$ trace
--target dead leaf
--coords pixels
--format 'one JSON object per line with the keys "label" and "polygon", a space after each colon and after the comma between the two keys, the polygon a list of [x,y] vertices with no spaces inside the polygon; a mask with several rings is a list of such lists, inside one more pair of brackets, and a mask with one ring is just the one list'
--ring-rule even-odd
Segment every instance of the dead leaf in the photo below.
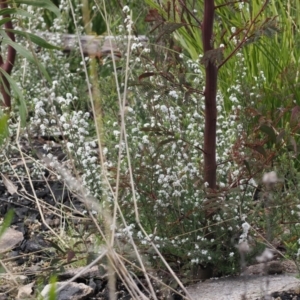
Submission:
{"label": "dead leaf", "polygon": [[17,193],[18,190],[17,186],[14,185],[12,181],[8,179],[5,175],[1,173],[1,175],[3,183],[7,189],[8,192],[12,195],[16,193]]}
{"label": "dead leaf", "polygon": [[35,281],[31,283],[20,287],[18,291],[18,294],[16,298],[17,300],[21,300],[31,298],[32,293],[33,291],[33,287],[35,283]]}
{"label": "dead leaf", "polygon": [[69,249],[67,252],[67,263],[71,262],[71,261],[76,255],[76,254],[73,250]]}

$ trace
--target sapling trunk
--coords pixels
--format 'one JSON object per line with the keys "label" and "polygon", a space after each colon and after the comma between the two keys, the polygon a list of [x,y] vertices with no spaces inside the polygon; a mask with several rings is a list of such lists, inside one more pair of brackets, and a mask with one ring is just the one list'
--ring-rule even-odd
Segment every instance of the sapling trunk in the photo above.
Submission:
{"label": "sapling trunk", "polygon": [[[209,59],[205,69],[205,90],[204,94],[205,98],[205,118],[204,141],[204,181],[210,189],[216,189],[216,171],[217,167],[216,162],[216,134],[217,112],[216,100],[217,90],[217,78],[218,70],[216,65]],[[214,14],[215,10],[214,1],[210,0],[204,0],[204,16],[202,26],[202,35],[204,55],[209,51],[213,50],[213,32]]]}

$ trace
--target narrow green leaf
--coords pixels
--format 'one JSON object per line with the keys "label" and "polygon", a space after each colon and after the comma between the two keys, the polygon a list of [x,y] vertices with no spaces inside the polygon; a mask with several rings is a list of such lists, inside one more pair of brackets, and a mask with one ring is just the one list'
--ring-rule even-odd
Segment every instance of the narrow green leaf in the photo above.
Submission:
{"label": "narrow green leaf", "polygon": [[294,150],[295,155],[297,155],[297,145],[295,140],[294,137],[290,137],[290,143],[289,147],[293,152]]}
{"label": "narrow green leaf", "polygon": [[243,161],[247,169],[247,172],[248,170],[250,177],[251,175],[251,169],[248,161],[246,160]]}
{"label": "narrow green leaf", "polygon": [[36,59],[34,57],[26,48],[15,42],[14,42],[9,38],[4,30],[0,30],[0,35],[2,35],[3,36],[2,43],[5,44],[9,45],[15,49],[19,54],[28,60],[28,61],[37,65],[39,69],[45,77],[49,83],[50,81],[51,83],[51,79],[49,75],[43,65]]}
{"label": "narrow green leaf", "polygon": [[25,127],[27,115],[27,110],[25,102],[25,100],[21,91],[14,80],[13,80],[9,74],[2,69],[0,67],[0,72],[5,76],[9,83],[11,88],[15,95],[15,98],[18,103],[19,107],[19,111],[21,120],[21,125]]}
{"label": "narrow green leaf", "polygon": [[273,128],[264,124],[260,126],[260,130],[266,134],[267,134],[270,139],[273,143],[276,143],[276,135]]}
{"label": "narrow green leaf", "polygon": [[25,48],[19,44],[15,42],[12,41],[7,35],[4,31],[5,30],[0,30],[0,34],[3,36],[2,43],[5,44],[9,45],[15,49],[18,53],[29,61],[33,63],[35,63],[35,61],[33,55]]}
{"label": "narrow green leaf", "polygon": [[51,49],[55,49],[59,50],[62,48],[52,45],[46,41],[42,38],[38,36],[31,33],[21,31],[17,30],[6,30],[22,36],[29,39],[34,43],[43,48]]}
{"label": "narrow green leaf", "polygon": [[56,6],[49,0],[10,0],[9,2],[20,4],[25,4],[35,6],[39,8],[42,8],[47,9],[50,11],[51,11],[58,17],[60,16],[60,12],[57,6]]}
{"label": "narrow green leaf", "polygon": [[141,81],[146,78],[157,75],[157,73],[155,72],[146,72],[142,74],[138,77],[139,81]]}
{"label": "narrow green leaf", "polygon": [[257,145],[253,145],[255,146],[249,147],[256,151],[262,155],[266,158],[267,156],[265,149],[264,150],[263,146]]}
{"label": "narrow green leaf", "polygon": [[11,21],[11,18],[4,18],[0,20],[0,26],[1,26],[10,21]]}
{"label": "narrow green leaf", "polygon": [[54,274],[52,277],[51,275],[50,282],[50,286],[51,284],[50,289],[48,295],[47,295],[49,300],[56,300],[57,298],[56,286],[57,278]]}
{"label": "narrow green leaf", "polygon": [[47,242],[49,242],[53,248],[54,248],[60,252],[65,255],[66,253],[58,244],[52,241],[47,239]]}
{"label": "narrow green leaf", "polygon": [[266,152],[263,146],[258,146],[258,145],[253,148],[253,149],[261,154],[266,158],[267,156]]}
{"label": "narrow green leaf", "polygon": [[9,210],[5,216],[1,226],[0,227],[0,237],[1,237],[10,225],[12,221],[14,215],[14,211],[13,210]]}
{"label": "narrow green leaf", "polygon": [[4,8],[6,9],[1,9],[0,11],[0,15],[14,15],[12,14],[17,15],[24,16],[30,18],[34,17],[35,16],[22,9],[16,8]]}
{"label": "narrow green leaf", "polygon": [[281,144],[283,140],[283,138],[284,138],[286,133],[285,130],[282,130],[278,135],[276,139],[276,144]]}
{"label": "narrow green leaf", "polygon": [[4,139],[9,136],[8,123],[8,115],[4,114],[1,111],[0,118],[0,145],[1,145]]}
{"label": "narrow green leaf", "polygon": [[169,138],[165,140],[164,140],[160,142],[159,141],[158,147],[162,147],[164,145],[168,144],[168,143],[176,141],[176,139],[174,138]]}

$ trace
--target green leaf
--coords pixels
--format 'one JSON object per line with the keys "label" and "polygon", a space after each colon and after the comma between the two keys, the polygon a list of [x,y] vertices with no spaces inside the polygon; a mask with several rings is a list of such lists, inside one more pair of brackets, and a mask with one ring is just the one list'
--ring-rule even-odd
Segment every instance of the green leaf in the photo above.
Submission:
{"label": "green leaf", "polygon": [[243,161],[248,171],[250,176],[251,176],[251,169],[248,161],[246,160]]}
{"label": "green leaf", "polygon": [[44,75],[48,82],[51,82],[51,79],[49,75],[43,65],[24,47],[17,43],[12,41],[7,35],[5,31],[0,29],[0,35],[2,35],[3,36],[2,41],[3,44],[5,44],[9,45],[15,49],[18,53],[32,63],[36,64],[43,75]]}
{"label": "green leaf", "polygon": [[21,91],[14,80],[13,80],[11,76],[1,68],[0,67],[0,72],[5,76],[9,83],[11,88],[13,91],[15,95],[15,98],[18,103],[19,107],[19,111],[21,120],[21,126],[25,126],[26,122],[27,114],[27,109],[25,104],[25,100]]}
{"label": "green leaf", "polygon": [[220,47],[218,48],[206,51],[200,61],[200,63],[204,65],[206,67],[208,66],[209,62],[217,66],[222,62],[224,58],[223,54],[224,48],[222,47]]}
{"label": "green leaf", "polygon": [[262,155],[266,158],[267,156],[265,149],[264,150],[263,146],[257,145],[250,145],[252,146],[247,146],[261,154]]}
{"label": "green leaf", "polygon": [[59,252],[60,252],[65,255],[66,253],[67,252],[63,250],[57,243],[50,240],[50,239],[48,240],[47,238],[47,242],[49,242],[53,248],[54,248]]}
{"label": "green leaf", "polygon": [[286,134],[285,130],[282,130],[278,135],[276,139],[276,144],[281,144]]}
{"label": "green leaf", "polygon": [[141,81],[146,78],[157,75],[159,73],[153,72],[146,72],[142,74],[138,77],[139,81]]}
{"label": "green leaf", "polygon": [[273,128],[269,126],[265,125],[261,125],[260,128],[260,130],[269,136],[270,140],[274,143],[276,143],[276,135]]}
{"label": "green leaf", "polygon": [[62,48],[52,45],[46,41],[42,38],[38,36],[31,33],[21,31],[17,30],[6,30],[22,36],[29,39],[34,43],[43,48],[50,49],[55,49],[59,50]]}
{"label": "green leaf", "polygon": [[50,279],[50,288],[49,292],[47,296],[49,297],[46,297],[50,300],[56,300],[57,298],[57,293],[56,291],[57,287],[56,282],[57,284],[57,277],[54,275],[52,275]]}
{"label": "green leaf", "polygon": [[35,6],[35,7],[47,9],[52,12],[58,17],[60,16],[60,12],[57,6],[56,6],[49,0],[11,0],[9,1],[10,3],[25,4]]}
{"label": "green leaf", "polygon": [[8,37],[6,32],[4,30],[0,29],[0,35],[2,35],[2,43],[5,44],[9,45],[15,49],[18,53],[27,59],[34,64],[35,60],[32,54],[25,48],[19,44],[13,41]]}
{"label": "green leaf", "polygon": [[14,211],[13,210],[9,210],[5,216],[1,226],[0,227],[0,237],[1,237],[10,225],[12,221],[14,215]]}
{"label": "green leaf", "polygon": [[4,18],[0,20],[0,26],[1,26],[10,21],[11,21],[11,18]]}
{"label": "green leaf", "polygon": [[297,154],[297,145],[295,140],[294,137],[290,137],[290,145],[289,143],[288,147],[292,152],[293,150],[296,156]]}
{"label": "green leaf", "polygon": [[167,22],[169,23],[164,23],[162,26],[162,31],[161,33],[156,40],[156,42],[160,41],[162,38],[163,37],[167,36],[171,34],[175,31],[183,26],[183,24],[171,22]]}
{"label": "green leaf", "polygon": [[168,144],[168,143],[176,141],[176,139],[174,138],[169,138],[165,140],[164,140],[160,142],[159,141],[158,147],[162,147],[164,145]]}
{"label": "green leaf", "polygon": [[9,119],[8,115],[1,113],[0,118],[0,145],[2,144],[4,139],[9,136],[8,123],[8,119]]}
{"label": "green leaf", "polygon": [[0,11],[0,15],[14,15],[12,14],[17,15],[24,16],[30,18],[34,17],[34,15],[29,13],[26,11],[22,9],[16,8],[4,8],[6,9],[1,9]]}

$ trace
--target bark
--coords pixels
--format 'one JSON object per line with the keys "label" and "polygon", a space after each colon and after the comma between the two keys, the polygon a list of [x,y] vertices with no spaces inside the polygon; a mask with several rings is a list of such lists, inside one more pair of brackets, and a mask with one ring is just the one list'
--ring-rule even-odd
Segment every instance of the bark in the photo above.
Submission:
{"label": "bark", "polygon": [[[0,56],[0,68],[6,72],[6,73],[10,74],[14,65],[16,55],[16,51],[13,47],[9,46],[8,45],[7,53],[7,57],[5,63],[1,54]],[[1,71],[0,74],[0,91],[2,95],[4,102],[4,106],[10,108],[11,108],[11,102],[10,85],[8,81]],[[3,9],[7,8],[7,1],[5,0],[0,0],[0,8]],[[5,29],[13,29],[12,21],[8,21],[5,25]],[[6,32],[9,38],[13,41],[15,41],[14,33],[7,31]],[[11,16],[7,15],[3,15],[3,18],[8,18]]]}
{"label": "bark", "polygon": [[[216,171],[217,167],[216,160],[216,134],[217,112],[216,104],[217,86],[217,78],[218,70],[216,65],[210,61],[209,61],[205,69],[205,90],[204,94],[205,98],[205,118],[204,141],[204,182],[208,183],[208,187],[211,189],[216,189]],[[202,24],[202,34],[204,55],[208,51],[213,50],[213,28],[215,7],[214,6],[214,1],[210,0],[204,0],[204,16]]]}

